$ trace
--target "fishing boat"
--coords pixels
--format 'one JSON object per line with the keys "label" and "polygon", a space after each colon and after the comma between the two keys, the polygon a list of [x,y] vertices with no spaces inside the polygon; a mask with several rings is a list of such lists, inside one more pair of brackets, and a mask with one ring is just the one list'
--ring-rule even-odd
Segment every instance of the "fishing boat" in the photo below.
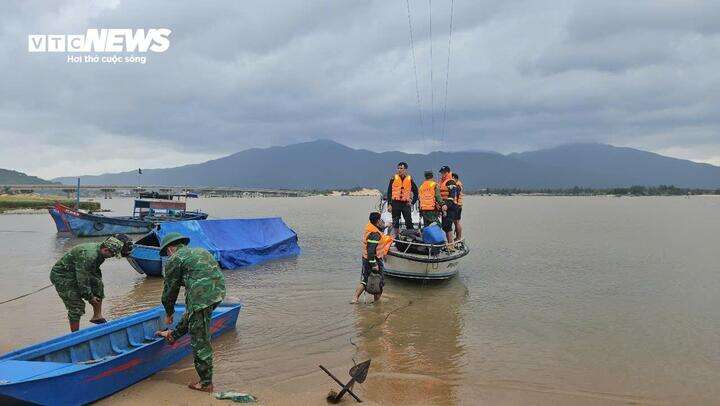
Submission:
{"label": "fishing boat", "polygon": [[47,209],[56,227],[58,233],[65,233],[70,232],[70,230],[60,211],[53,206]]}
{"label": "fishing boat", "polygon": [[[119,391],[179,361],[191,352],[189,334],[169,345],[162,338],[155,336],[156,331],[172,327],[164,324],[165,312],[162,306],[158,307],[103,324],[65,335],[0,356],[0,404],[77,405],[90,403]],[[223,304],[213,311],[210,329],[212,338],[235,328],[241,304]],[[185,310],[184,305],[175,305],[175,323],[180,320]]]}
{"label": "fishing boat", "polygon": [[[119,233],[130,234],[145,234],[160,222],[191,220],[201,220],[207,218],[208,214],[200,211],[187,211],[185,201],[135,199],[132,216],[120,216],[114,217],[72,209],[57,202],[50,211],[59,233],[68,230],[78,237],[105,236]],[[152,195],[156,198],[164,198],[170,195]]]}
{"label": "fishing boat", "polygon": [[[463,260],[470,252],[469,248],[463,239],[456,241],[452,244],[428,244],[407,238],[398,238],[391,246],[384,260],[384,274],[393,277],[417,280],[443,280],[452,278],[460,272]],[[392,224],[392,215],[386,211],[386,201],[381,201],[379,207],[383,220],[387,224]],[[417,209],[413,206],[412,217],[415,228],[420,230],[421,226],[420,216]],[[404,220],[401,218],[400,229],[404,228]],[[390,231],[389,227],[386,232]]]}
{"label": "fishing boat", "polygon": [[264,262],[270,260],[300,255],[297,234],[283,222],[280,217],[274,218],[240,219],[197,220],[162,223],[133,244],[133,249],[127,259],[133,268],[139,273],[149,276],[162,276],[163,263],[159,252],[160,242],[165,235],[172,232],[178,232],[190,238],[189,247],[201,247],[210,251],[223,269],[235,269]]}

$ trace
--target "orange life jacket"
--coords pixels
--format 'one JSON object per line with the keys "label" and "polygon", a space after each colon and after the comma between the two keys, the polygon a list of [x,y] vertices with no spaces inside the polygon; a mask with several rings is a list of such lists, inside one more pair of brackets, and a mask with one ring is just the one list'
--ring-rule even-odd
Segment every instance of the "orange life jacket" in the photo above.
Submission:
{"label": "orange life jacket", "polygon": [[425,180],[419,189],[419,194],[420,210],[426,211],[433,210],[437,210],[437,203],[435,199],[435,194],[437,183],[433,180]]}
{"label": "orange life jacket", "polygon": [[450,173],[449,171],[446,178],[441,179],[440,184],[440,191],[441,197],[444,201],[445,200],[449,199],[449,190],[447,186],[447,182],[451,180],[453,180],[451,171]]}
{"label": "orange life jacket", "polygon": [[404,179],[401,179],[399,175],[395,174],[392,186],[392,193],[391,200],[403,201],[404,202],[410,202],[411,198],[412,183],[410,175],[406,175]]}
{"label": "orange life jacket", "polygon": [[365,227],[363,236],[362,241],[363,258],[368,259],[367,250],[367,245],[370,234],[377,233],[381,235],[380,241],[371,241],[377,243],[378,245],[376,249],[376,257],[381,259],[386,256],[394,239],[392,236],[383,234],[376,226],[369,222]]}
{"label": "orange life jacket", "polygon": [[457,198],[457,202],[456,202],[458,206],[462,206],[463,202],[463,201],[464,190],[462,182],[459,180],[457,180],[456,183],[459,188]]}

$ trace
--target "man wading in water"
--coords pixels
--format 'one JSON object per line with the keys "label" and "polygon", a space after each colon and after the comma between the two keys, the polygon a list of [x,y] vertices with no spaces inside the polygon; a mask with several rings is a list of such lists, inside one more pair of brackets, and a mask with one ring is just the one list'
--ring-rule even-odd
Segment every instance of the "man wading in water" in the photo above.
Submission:
{"label": "man wading in water", "polygon": [[85,312],[85,300],[93,306],[93,315],[89,322],[96,324],[106,323],[102,313],[102,301],[104,297],[104,290],[100,266],[106,259],[120,255],[124,245],[118,238],[110,237],[101,243],[86,243],[75,246],[60,259],[52,268],[50,275],[50,279],[66,308],[71,332],[79,331],[79,322],[81,317]]}
{"label": "man wading in water", "polygon": [[[363,251],[362,260],[362,271],[360,284],[357,288],[351,304],[357,304],[360,296],[365,290],[374,295],[374,303],[379,301],[381,296],[384,283],[382,271],[383,269],[383,258],[387,253],[393,241],[393,237],[383,234],[385,226],[380,213],[376,212],[372,212],[369,216],[369,222],[365,227],[362,242]],[[377,287],[371,279],[380,280]]]}
{"label": "man wading in water", "polygon": [[212,312],[223,300],[226,293],[224,277],[211,253],[202,248],[187,248],[190,239],[174,231],[168,234],[161,241],[160,256],[170,256],[164,268],[164,286],[162,296],[162,303],[166,311],[166,325],[172,325],[175,305],[181,285],[185,287],[185,301],[186,311],[174,330],[158,331],[156,334],[165,338],[168,343],[172,343],[189,332],[191,337],[191,345],[193,352],[195,368],[200,378],[199,382],[187,385],[191,389],[213,393],[212,377],[213,373],[213,355],[210,340],[210,327]]}

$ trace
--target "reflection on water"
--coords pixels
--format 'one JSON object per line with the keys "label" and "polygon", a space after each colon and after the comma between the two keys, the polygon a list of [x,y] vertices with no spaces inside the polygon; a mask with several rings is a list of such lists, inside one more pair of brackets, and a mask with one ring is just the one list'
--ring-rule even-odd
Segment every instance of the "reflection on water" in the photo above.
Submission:
{"label": "reflection on water", "polygon": [[388,278],[386,289],[390,293],[381,304],[356,307],[356,320],[355,325],[359,341],[357,362],[370,358],[374,361],[366,386],[367,397],[375,400],[404,404],[414,404],[422,402],[445,405],[457,401],[456,387],[465,365],[464,356],[465,350],[461,340],[462,326],[461,306],[467,300],[467,289],[458,278],[447,282],[425,284]]}
{"label": "reflection on water", "polygon": [[[717,367],[720,337],[720,281],[717,231],[720,227],[720,201],[717,197],[620,199],[616,198],[468,197],[464,207],[464,231],[472,246],[459,277],[446,283],[421,285],[388,278],[382,304],[352,306],[348,303],[360,277],[360,234],[376,199],[340,197],[336,198],[190,199],[190,209],[201,209],[221,218],[281,216],[298,233],[303,256],[225,272],[228,299],[244,303],[235,332],[212,342],[216,353],[215,380],[218,388],[244,390],[261,396],[266,404],[324,404],[324,396],[332,383],[316,366],[321,363],[344,378],[354,359],[373,358],[367,382],[357,388],[362,399],[381,404],[474,404],[479,399],[489,404],[585,404],[652,403],[713,404],[720,399],[720,371]],[[48,214],[0,216],[0,302],[47,285],[51,265],[74,244],[98,239],[78,239],[57,234]],[[0,352],[26,346],[67,332],[66,311],[53,288],[0,306]],[[163,281],[137,274],[124,259],[108,259],[102,266],[106,294],[105,313],[111,319],[159,305]],[[194,376],[190,357],[176,365],[108,399],[109,404],[125,397],[149,404],[173,404],[178,390]],[[101,203],[119,214],[130,212],[132,199],[112,199]],[[90,326],[85,316],[80,327]]]}

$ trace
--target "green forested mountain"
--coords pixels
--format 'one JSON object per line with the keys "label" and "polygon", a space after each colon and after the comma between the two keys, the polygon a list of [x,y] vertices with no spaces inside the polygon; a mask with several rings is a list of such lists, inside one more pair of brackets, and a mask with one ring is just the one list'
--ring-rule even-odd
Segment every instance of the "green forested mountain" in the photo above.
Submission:
{"label": "green forested mountain", "polygon": [[16,185],[20,184],[24,185],[39,184],[51,184],[54,183],[37,177],[28,175],[17,171],[5,169],[0,169],[0,185]]}

